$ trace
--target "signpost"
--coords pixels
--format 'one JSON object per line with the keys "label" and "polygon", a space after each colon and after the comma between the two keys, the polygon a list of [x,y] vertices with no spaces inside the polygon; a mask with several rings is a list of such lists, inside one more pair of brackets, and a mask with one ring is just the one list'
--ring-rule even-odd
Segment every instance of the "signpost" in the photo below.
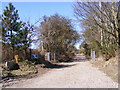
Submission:
{"label": "signpost", "polygon": [[16,63],[18,63],[18,55],[16,55],[14,56]]}

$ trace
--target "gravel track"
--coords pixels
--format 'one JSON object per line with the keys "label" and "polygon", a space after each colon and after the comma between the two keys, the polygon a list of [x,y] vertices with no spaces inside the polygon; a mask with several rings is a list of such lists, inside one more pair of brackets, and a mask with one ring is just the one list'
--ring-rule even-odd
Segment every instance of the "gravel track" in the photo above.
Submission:
{"label": "gravel track", "polygon": [[88,62],[90,61],[81,61],[77,62],[63,63],[60,63],[67,66],[61,68],[53,69],[49,71],[45,74],[44,75],[29,79],[28,79],[25,81],[21,81],[18,83],[8,87],[6,88],[118,88],[118,83],[112,81],[114,80],[111,79],[102,72],[97,69],[98,68],[92,67],[92,65]]}

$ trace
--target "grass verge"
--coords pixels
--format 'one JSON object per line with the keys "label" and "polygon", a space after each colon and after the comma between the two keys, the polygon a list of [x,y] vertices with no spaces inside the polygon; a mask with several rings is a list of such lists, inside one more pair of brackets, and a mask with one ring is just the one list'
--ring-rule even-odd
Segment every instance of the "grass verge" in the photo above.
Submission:
{"label": "grass verge", "polygon": [[118,58],[116,55],[116,57],[109,59],[111,60],[105,61],[103,58],[103,57],[96,58],[98,59],[95,61],[90,61],[93,66],[98,68],[98,69],[102,71],[112,79],[113,81],[118,82]]}

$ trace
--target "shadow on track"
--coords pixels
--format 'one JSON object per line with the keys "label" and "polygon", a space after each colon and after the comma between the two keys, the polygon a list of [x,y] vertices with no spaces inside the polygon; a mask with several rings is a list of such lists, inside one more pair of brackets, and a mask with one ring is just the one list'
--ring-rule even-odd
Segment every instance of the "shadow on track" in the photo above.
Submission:
{"label": "shadow on track", "polygon": [[66,68],[71,67],[77,65],[77,64],[68,65],[64,65],[60,64],[62,65],[53,64],[52,66],[48,67],[44,66],[43,68],[58,68],[56,69],[62,68]]}

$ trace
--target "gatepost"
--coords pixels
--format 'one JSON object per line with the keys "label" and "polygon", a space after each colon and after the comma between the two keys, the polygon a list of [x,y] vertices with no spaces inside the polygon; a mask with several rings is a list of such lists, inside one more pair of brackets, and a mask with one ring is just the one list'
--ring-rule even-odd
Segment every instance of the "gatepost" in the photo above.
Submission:
{"label": "gatepost", "polygon": [[56,61],[56,56],[54,52],[54,61]]}
{"label": "gatepost", "polygon": [[92,51],[91,49],[91,60],[96,61],[96,58],[95,51]]}
{"label": "gatepost", "polygon": [[48,61],[50,61],[50,52],[48,52]]}
{"label": "gatepost", "polygon": [[92,60],[95,61],[96,61],[95,52],[94,50],[92,53]]}
{"label": "gatepost", "polygon": [[50,52],[46,52],[45,55],[45,60],[50,61]]}

